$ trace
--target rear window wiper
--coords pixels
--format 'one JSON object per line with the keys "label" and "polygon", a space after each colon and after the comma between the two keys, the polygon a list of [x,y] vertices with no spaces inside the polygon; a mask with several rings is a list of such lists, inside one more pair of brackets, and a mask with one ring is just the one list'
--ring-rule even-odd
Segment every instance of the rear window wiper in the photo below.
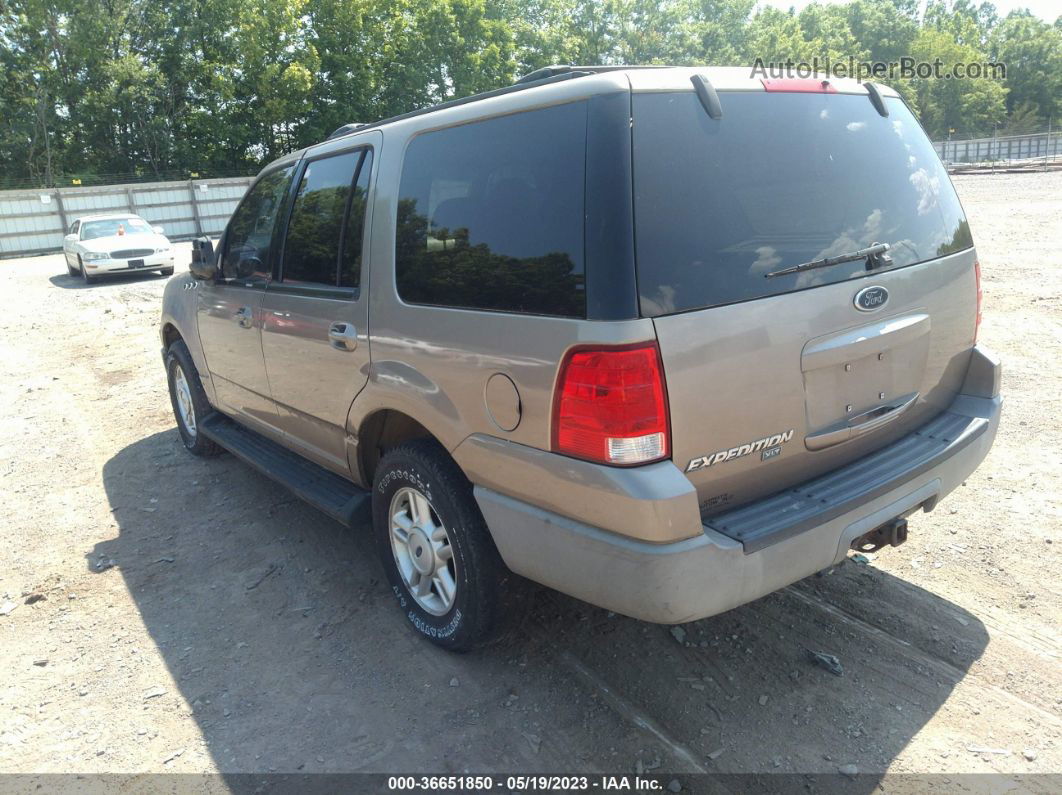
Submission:
{"label": "rear window wiper", "polygon": [[796,265],[764,274],[768,278],[822,268],[863,259],[867,260],[867,269],[886,266],[891,262],[891,258],[883,256],[890,248],[890,244],[882,243],[876,243],[869,247],[852,252]]}

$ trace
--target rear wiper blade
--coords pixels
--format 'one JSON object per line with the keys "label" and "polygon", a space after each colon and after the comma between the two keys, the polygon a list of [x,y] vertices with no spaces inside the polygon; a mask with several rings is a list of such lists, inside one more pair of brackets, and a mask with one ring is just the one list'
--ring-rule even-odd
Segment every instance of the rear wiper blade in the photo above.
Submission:
{"label": "rear wiper blade", "polygon": [[852,252],[796,265],[765,274],[766,279],[774,277],[811,270],[864,259],[868,259],[868,269],[882,265],[888,265],[889,258],[881,256],[890,249],[890,245],[885,243],[876,243],[869,247]]}

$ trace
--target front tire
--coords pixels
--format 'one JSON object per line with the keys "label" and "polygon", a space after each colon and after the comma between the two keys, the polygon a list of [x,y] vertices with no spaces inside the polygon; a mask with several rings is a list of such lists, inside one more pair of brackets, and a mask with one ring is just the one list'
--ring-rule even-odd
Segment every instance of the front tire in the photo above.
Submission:
{"label": "front tire", "polygon": [[195,455],[206,457],[217,455],[221,450],[217,445],[200,432],[199,423],[209,415],[213,410],[208,401],[200,381],[199,376],[186,345],[182,340],[177,340],[168,349],[165,361],[170,397],[179,433],[186,448]]}
{"label": "front tire", "polygon": [[404,443],[386,452],[375,473],[372,501],[373,530],[379,555],[394,595],[412,627],[434,644],[452,651],[466,651],[497,639],[517,615],[523,582],[504,566],[472,494],[472,486],[441,445],[427,438]]}
{"label": "front tire", "polygon": [[78,255],[78,262],[81,276],[86,284],[92,284],[96,281],[96,277],[89,275],[82,259],[80,255]]}
{"label": "front tire", "polygon": [[172,276],[174,273],[174,267],[170,267],[161,269],[159,273],[163,276]]}

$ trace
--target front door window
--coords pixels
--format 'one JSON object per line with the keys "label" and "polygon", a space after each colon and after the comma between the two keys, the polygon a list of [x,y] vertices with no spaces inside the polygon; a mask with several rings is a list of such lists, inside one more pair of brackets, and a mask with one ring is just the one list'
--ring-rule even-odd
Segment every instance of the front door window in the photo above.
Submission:
{"label": "front door window", "polygon": [[250,282],[267,282],[271,275],[271,252],[273,244],[275,222],[292,177],[293,165],[265,174],[250,190],[233,215],[227,228],[225,246],[221,262],[222,278],[226,280],[237,279]]}

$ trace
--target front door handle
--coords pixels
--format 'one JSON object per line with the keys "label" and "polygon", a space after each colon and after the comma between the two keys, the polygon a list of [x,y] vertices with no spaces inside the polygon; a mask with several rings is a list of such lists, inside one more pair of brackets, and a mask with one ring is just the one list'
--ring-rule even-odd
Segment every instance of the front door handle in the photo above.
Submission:
{"label": "front door handle", "polygon": [[237,323],[243,328],[251,328],[253,324],[253,313],[250,307],[245,306],[240,308],[235,314],[234,317]]}
{"label": "front door handle", "polygon": [[330,325],[328,334],[329,340],[332,347],[338,350],[351,351],[355,350],[357,346],[357,331],[353,324],[345,322],[335,322]]}

